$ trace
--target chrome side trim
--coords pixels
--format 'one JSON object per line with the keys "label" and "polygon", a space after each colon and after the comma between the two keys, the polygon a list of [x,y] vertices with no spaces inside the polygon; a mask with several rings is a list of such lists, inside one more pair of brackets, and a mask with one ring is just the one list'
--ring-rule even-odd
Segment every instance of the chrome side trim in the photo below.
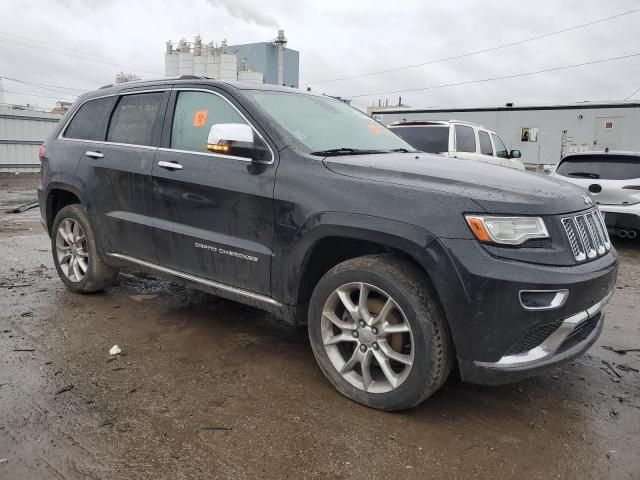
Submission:
{"label": "chrome side trim", "polygon": [[131,144],[124,143],[103,141],[90,140],[67,138],[63,138],[65,137],[59,139],[69,142],[77,142],[95,144],[99,145],[118,146],[137,148],[141,149],[158,150],[158,147],[145,145]]}
{"label": "chrome side trim", "polygon": [[223,291],[237,295],[247,297],[260,302],[269,304],[278,307],[283,307],[281,303],[268,296],[252,292],[236,287],[206,279],[201,277],[176,270],[149,262],[122,254],[116,253],[107,253],[108,256],[116,258],[153,269],[181,278],[205,285]]}
{"label": "chrome side trim", "polygon": [[553,356],[573,330],[583,322],[595,316],[611,298],[613,291],[611,291],[601,300],[586,310],[573,315],[565,319],[557,329],[553,332],[538,346],[526,352],[512,355],[506,355],[496,362],[488,362],[474,361],[476,366],[490,368],[514,368],[528,366],[532,366],[536,363],[544,360]]}
{"label": "chrome side trim", "polygon": [[[568,298],[570,292],[566,289],[560,289],[556,290],[519,290],[519,299],[522,307],[526,310],[536,311],[557,309],[563,306]],[[523,303],[522,298],[522,294],[531,293],[554,293],[555,291],[555,295],[549,304],[550,305],[539,307],[533,307],[527,306]]]}

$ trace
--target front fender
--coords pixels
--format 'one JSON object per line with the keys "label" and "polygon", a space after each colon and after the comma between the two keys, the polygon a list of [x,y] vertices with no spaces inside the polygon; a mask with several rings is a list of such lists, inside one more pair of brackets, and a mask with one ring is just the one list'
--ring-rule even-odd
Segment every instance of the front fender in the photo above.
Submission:
{"label": "front fender", "polygon": [[[278,255],[279,261],[274,261],[272,274],[273,296],[285,304],[296,305],[303,274],[315,245],[323,239],[331,237],[365,240],[398,250],[413,258],[426,272],[435,289],[446,315],[457,318],[461,307],[468,304],[470,300],[456,268],[447,251],[436,237],[426,230],[411,224],[373,216],[335,212],[323,212],[310,217],[297,231],[291,240]],[[455,337],[457,332],[462,332],[464,327],[454,320],[450,326]]]}

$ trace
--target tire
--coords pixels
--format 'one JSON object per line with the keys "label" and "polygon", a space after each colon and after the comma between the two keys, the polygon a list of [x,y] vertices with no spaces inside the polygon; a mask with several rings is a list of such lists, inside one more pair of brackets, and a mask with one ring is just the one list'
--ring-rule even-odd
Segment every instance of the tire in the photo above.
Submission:
{"label": "tire", "polygon": [[[310,301],[308,327],[311,346],[321,370],[338,391],[351,400],[376,409],[391,411],[409,409],[419,404],[440,388],[447,378],[453,366],[454,356],[450,335],[443,313],[422,272],[410,263],[390,255],[371,255],[348,260],[335,266],[322,277],[315,288]],[[364,311],[359,305],[361,296],[364,300]]]}
{"label": "tire", "polygon": [[55,267],[61,279],[69,290],[79,293],[91,293],[100,291],[116,283],[118,270],[108,265],[104,262],[102,254],[96,244],[94,232],[85,210],[80,204],[73,204],[64,207],[57,214],[54,220],[51,232],[51,246]]}

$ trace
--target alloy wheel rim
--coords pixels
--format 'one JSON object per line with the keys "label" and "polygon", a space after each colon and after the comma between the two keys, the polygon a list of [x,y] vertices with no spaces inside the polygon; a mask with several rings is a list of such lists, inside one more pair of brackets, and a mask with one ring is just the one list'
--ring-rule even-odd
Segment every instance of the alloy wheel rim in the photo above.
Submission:
{"label": "alloy wheel rim", "polygon": [[333,366],[340,375],[352,385],[368,393],[386,393],[394,390],[401,386],[409,375],[414,359],[414,342],[411,327],[406,316],[396,301],[387,292],[369,283],[353,282],[341,286],[333,291],[323,306],[321,325],[321,334],[324,348]]}
{"label": "alloy wheel rim", "polygon": [[82,227],[78,221],[66,217],[60,224],[56,234],[56,254],[61,270],[68,279],[73,282],[80,282],[85,276],[89,267],[89,254],[87,244],[86,236]]}

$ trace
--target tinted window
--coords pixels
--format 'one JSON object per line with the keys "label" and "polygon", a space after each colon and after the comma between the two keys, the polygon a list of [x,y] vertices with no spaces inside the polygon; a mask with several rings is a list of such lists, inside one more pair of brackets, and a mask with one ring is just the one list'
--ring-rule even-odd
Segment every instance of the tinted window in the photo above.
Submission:
{"label": "tinted window", "polygon": [[140,145],[153,145],[153,134],[159,114],[164,93],[162,92],[153,93],[129,95],[122,96],[118,104],[111,120],[107,140],[111,142]]}
{"label": "tinted window", "polygon": [[573,156],[563,159],[557,168],[556,172],[561,175],[576,178],[606,179],[613,180],[623,180],[640,178],[640,157],[626,156],[596,155],[591,155],[587,156]]}
{"label": "tinted window", "polygon": [[472,127],[460,125],[455,125],[456,141],[456,152],[476,152],[476,143],[474,130]]}
{"label": "tinted window", "polygon": [[210,128],[213,124],[226,123],[237,123],[246,124],[246,122],[230,103],[220,96],[211,93],[183,91],[178,94],[172,127],[171,148],[200,152],[207,152],[207,141]]}
{"label": "tinted window", "polygon": [[493,149],[490,138],[488,133],[484,131],[478,131],[480,150],[483,155],[493,156]]}
{"label": "tinted window", "polygon": [[497,135],[493,134],[490,136],[492,136],[494,143],[496,152],[496,156],[502,158],[509,158],[509,155],[507,150],[504,144],[501,139]]}
{"label": "tinted window", "polygon": [[429,153],[438,153],[447,152],[449,147],[449,126],[422,126],[420,127],[402,127],[394,128],[391,130],[412,146],[418,150]]}
{"label": "tinted window", "polygon": [[94,100],[89,100],[80,107],[65,130],[64,137],[68,138],[88,140],[103,141],[105,137],[106,127],[115,97],[107,97]]}

